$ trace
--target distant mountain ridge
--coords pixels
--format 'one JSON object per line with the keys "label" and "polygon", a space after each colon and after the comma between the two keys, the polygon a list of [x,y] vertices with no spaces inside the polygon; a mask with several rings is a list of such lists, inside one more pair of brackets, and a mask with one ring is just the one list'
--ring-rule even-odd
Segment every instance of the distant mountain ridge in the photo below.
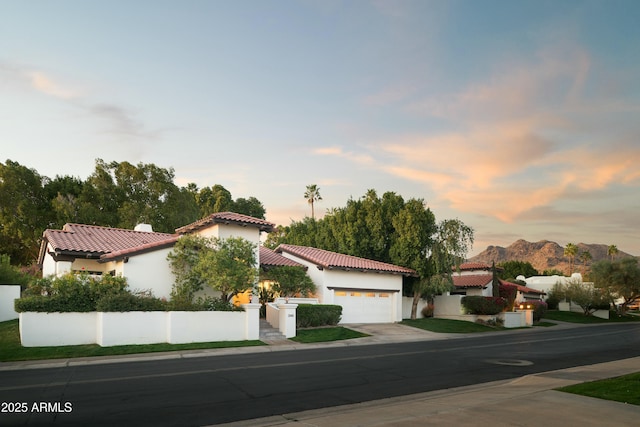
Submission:
{"label": "distant mountain ridge", "polygon": [[[536,242],[530,242],[520,239],[507,247],[495,246],[488,246],[486,250],[468,260],[470,262],[479,262],[487,264],[496,263],[496,264],[507,261],[522,261],[531,263],[535,269],[541,273],[545,270],[555,269],[568,274],[569,270],[569,258],[564,255],[564,248],[555,242],[544,240]],[[579,254],[588,250],[592,257],[587,266],[604,259],[611,259],[607,252],[609,245],[601,244],[591,244],[577,243],[578,254],[574,260],[574,272],[582,272],[584,267],[580,259]],[[634,256],[619,250],[616,259]]]}

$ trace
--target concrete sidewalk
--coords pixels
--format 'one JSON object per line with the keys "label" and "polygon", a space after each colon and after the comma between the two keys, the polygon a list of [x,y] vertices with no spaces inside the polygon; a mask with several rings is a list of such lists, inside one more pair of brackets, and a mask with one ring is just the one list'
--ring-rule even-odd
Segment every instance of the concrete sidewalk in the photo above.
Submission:
{"label": "concrete sidewalk", "polygon": [[410,426],[423,425],[446,426],[564,426],[640,426],[640,406],[575,395],[553,390],[558,387],[619,376],[640,371],[640,357],[617,361],[529,375],[512,380],[495,382],[348,405],[225,424],[231,426],[353,426]]}

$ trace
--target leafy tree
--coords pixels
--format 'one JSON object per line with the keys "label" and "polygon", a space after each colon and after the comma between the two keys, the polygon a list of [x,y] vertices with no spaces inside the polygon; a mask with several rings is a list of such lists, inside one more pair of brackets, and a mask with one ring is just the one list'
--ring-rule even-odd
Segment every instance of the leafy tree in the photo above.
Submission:
{"label": "leafy tree", "polygon": [[198,255],[198,260],[193,269],[194,274],[205,284],[215,290],[220,291],[222,300],[230,301],[232,297],[253,287],[258,276],[256,253],[256,245],[243,238],[231,237],[226,239],[208,238],[207,246],[212,249],[203,251]]}
{"label": "leafy tree", "polygon": [[509,281],[514,281],[520,274],[526,277],[537,276],[540,274],[533,266],[530,262],[520,261],[514,261],[507,261],[497,264],[503,271],[498,271],[498,275],[501,279]]}
{"label": "leafy tree", "polygon": [[314,210],[314,206],[315,202],[322,200],[319,187],[315,184],[307,185],[306,190],[304,196],[307,201],[311,206],[312,215],[311,216],[312,219],[315,218]]}
{"label": "leafy tree", "polygon": [[196,293],[204,288],[204,281],[194,270],[202,253],[211,250],[208,240],[202,236],[189,234],[181,237],[176,243],[173,249],[167,256],[171,270],[174,276],[174,283],[171,295],[172,302],[188,306],[192,304]]}
{"label": "leafy tree", "polygon": [[16,267],[11,265],[9,255],[4,254],[0,254],[0,285],[4,284],[17,285],[25,285],[29,282],[30,278],[27,274],[23,273],[20,269]]}
{"label": "leafy tree", "polygon": [[615,257],[619,252],[619,251],[616,245],[609,245],[608,248],[607,253],[611,258],[611,262],[613,262]]}
{"label": "leafy tree", "polygon": [[605,260],[599,261],[592,266],[592,272],[595,286],[606,291],[612,298],[622,298],[623,300],[621,307],[623,313],[627,311],[627,306],[640,298],[640,269],[637,258],[625,258],[621,260],[612,262]]}
{"label": "leafy tree", "polygon": [[314,293],[316,288],[313,282],[304,269],[299,267],[291,266],[275,266],[263,271],[262,277],[275,281],[273,289],[281,297],[286,298],[293,297],[299,294],[306,297]]}
{"label": "leafy tree", "polygon": [[200,211],[200,216],[205,217],[213,213],[231,211],[233,204],[233,200],[230,192],[226,188],[221,185],[216,184],[214,186],[201,189],[196,198],[197,204]]}
{"label": "leafy tree", "polygon": [[575,258],[578,253],[578,248],[575,244],[571,243],[568,243],[564,250],[564,255],[568,257],[569,259],[569,275],[570,277],[573,273],[573,266]]}
{"label": "leafy tree", "polygon": [[591,315],[593,312],[602,307],[608,307],[608,303],[606,298],[601,291],[589,283],[585,283],[577,279],[569,279],[564,286],[564,293],[565,297],[581,307],[585,316]]}
{"label": "leafy tree", "polygon": [[33,169],[28,168],[8,159],[4,164],[0,163],[0,248],[17,264],[26,265],[34,261],[38,253],[40,240],[44,229],[48,227],[52,219],[50,207],[44,191],[44,183],[48,180],[41,176]]}
{"label": "leafy tree", "polygon": [[564,274],[563,272],[557,269],[546,269],[548,270],[544,270],[542,274],[544,276],[555,276],[553,275],[563,276]]}
{"label": "leafy tree", "polygon": [[234,212],[254,217],[256,218],[265,219],[265,215],[266,211],[263,205],[257,198],[253,197],[249,197],[248,199],[242,198],[238,198],[233,202],[232,209]]}

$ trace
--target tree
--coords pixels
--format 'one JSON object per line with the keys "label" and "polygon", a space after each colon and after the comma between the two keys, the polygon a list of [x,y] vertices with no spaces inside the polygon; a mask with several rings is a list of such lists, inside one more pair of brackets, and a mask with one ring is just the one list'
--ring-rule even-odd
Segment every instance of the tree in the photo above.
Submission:
{"label": "tree", "polygon": [[568,276],[571,276],[573,273],[573,266],[574,260],[576,256],[578,253],[578,248],[575,244],[571,243],[568,243],[564,250],[564,255],[568,257],[569,259],[569,272]]}
{"label": "tree", "polygon": [[4,164],[0,163],[0,250],[8,255],[13,262],[22,265],[26,265],[32,262],[37,258],[40,240],[44,229],[49,227],[53,219],[49,202],[44,191],[44,185],[48,179],[41,176],[33,169],[28,168],[8,159]]}
{"label": "tree", "polygon": [[514,281],[520,274],[526,277],[537,276],[540,274],[533,266],[530,262],[511,260],[513,261],[506,261],[498,264],[502,271],[498,271],[498,275],[501,279],[509,281]]}
{"label": "tree", "polygon": [[271,280],[275,282],[273,289],[281,297],[286,298],[293,297],[299,294],[306,297],[314,293],[316,288],[311,279],[303,268],[294,266],[276,266],[263,271],[262,277]]}
{"label": "tree", "polygon": [[582,263],[582,276],[586,278],[586,271],[588,263],[589,263],[593,258],[591,254],[588,250],[585,250],[580,252],[579,257]]}
{"label": "tree", "polygon": [[263,205],[257,198],[253,197],[249,197],[248,199],[243,198],[239,198],[234,201],[232,205],[232,209],[234,212],[254,217],[256,218],[265,219],[265,215],[266,211]]}
{"label": "tree", "polygon": [[608,248],[607,253],[611,258],[611,262],[613,262],[615,257],[619,252],[619,251],[616,245],[609,245]]}
{"label": "tree", "polygon": [[200,253],[196,264],[193,268],[193,272],[205,284],[215,290],[220,291],[222,301],[230,301],[232,297],[253,287],[257,281],[258,273],[256,255],[256,245],[243,238],[231,237],[226,239],[214,238],[209,238],[207,244],[212,250],[207,250]]}
{"label": "tree", "polygon": [[224,187],[221,185],[217,184],[213,186],[201,189],[196,198],[197,204],[200,211],[200,216],[205,217],[213,213],[230,211],[232,210],[233,200],[230,192]]}
{"label": "tree", "polygon": [[592,266],[592,273],[595,286],[606,291],[613,299],[622,298],[623,302],[621,306],[621,312],[626,312],[628,305],[640,298],[640,269],[637,258],[625,258],[621,260],[613,262],[605,260],[599,261]]}
{"label": "tree", "polygon": [[311,206],[311,211],[312,213],[311,218],[313,219],[315,218],[314,209],[314,203],[318,201],[322,200],[319,187],[315,184],[307,185],[306,190],[304,196],[307,201]]}
{"label": "tree", "polygon": [[585,316],[588,316],[601,307],[608,307],[607,301],[602,292],[591,284],[582,282],[581,280],[572,278],[568,280],[564,286],[564,293],[565,297],[582,308]]}
{"label": "tree", "polygon": [[233,237],[222,239],[213,237],[207,238],[196,235],[187,235],[180,238],[168,256],[175,281],[172,297],[184,303],[191,303],[195,292],[202,289],[205,285],[221,293],[221,300],[230,301],[233,296],[252,288],[256,281],[258,274],[256,266],[256,245],[243,238]]}

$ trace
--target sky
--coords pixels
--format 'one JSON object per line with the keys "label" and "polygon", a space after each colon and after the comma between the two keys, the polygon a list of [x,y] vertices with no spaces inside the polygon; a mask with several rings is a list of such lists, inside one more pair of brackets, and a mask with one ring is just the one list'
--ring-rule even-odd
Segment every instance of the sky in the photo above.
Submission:
{"label": "sky", "polygon": [[613,244],[623,251],[640,256],[640,1],[501,0],[433,1],[302,0],[298,1],[202,1],[186,0],[38,1],[0,0],[0,161],[14,160],[48,177],[70,175],[85,179],[94,171],[95,160],[153,164],[174,169],[176,185],[225,186],[234,198],[255,196],[265,205],[267,220],[282,226],[311,214],[303,195],[307,185],[317,184],[323,200],[316,203],[316,215],[364,196],[368,189],[422,199],[439,220],[458,218],[476,230],[472,256],[490,245],[506,246],[518,240]]}

